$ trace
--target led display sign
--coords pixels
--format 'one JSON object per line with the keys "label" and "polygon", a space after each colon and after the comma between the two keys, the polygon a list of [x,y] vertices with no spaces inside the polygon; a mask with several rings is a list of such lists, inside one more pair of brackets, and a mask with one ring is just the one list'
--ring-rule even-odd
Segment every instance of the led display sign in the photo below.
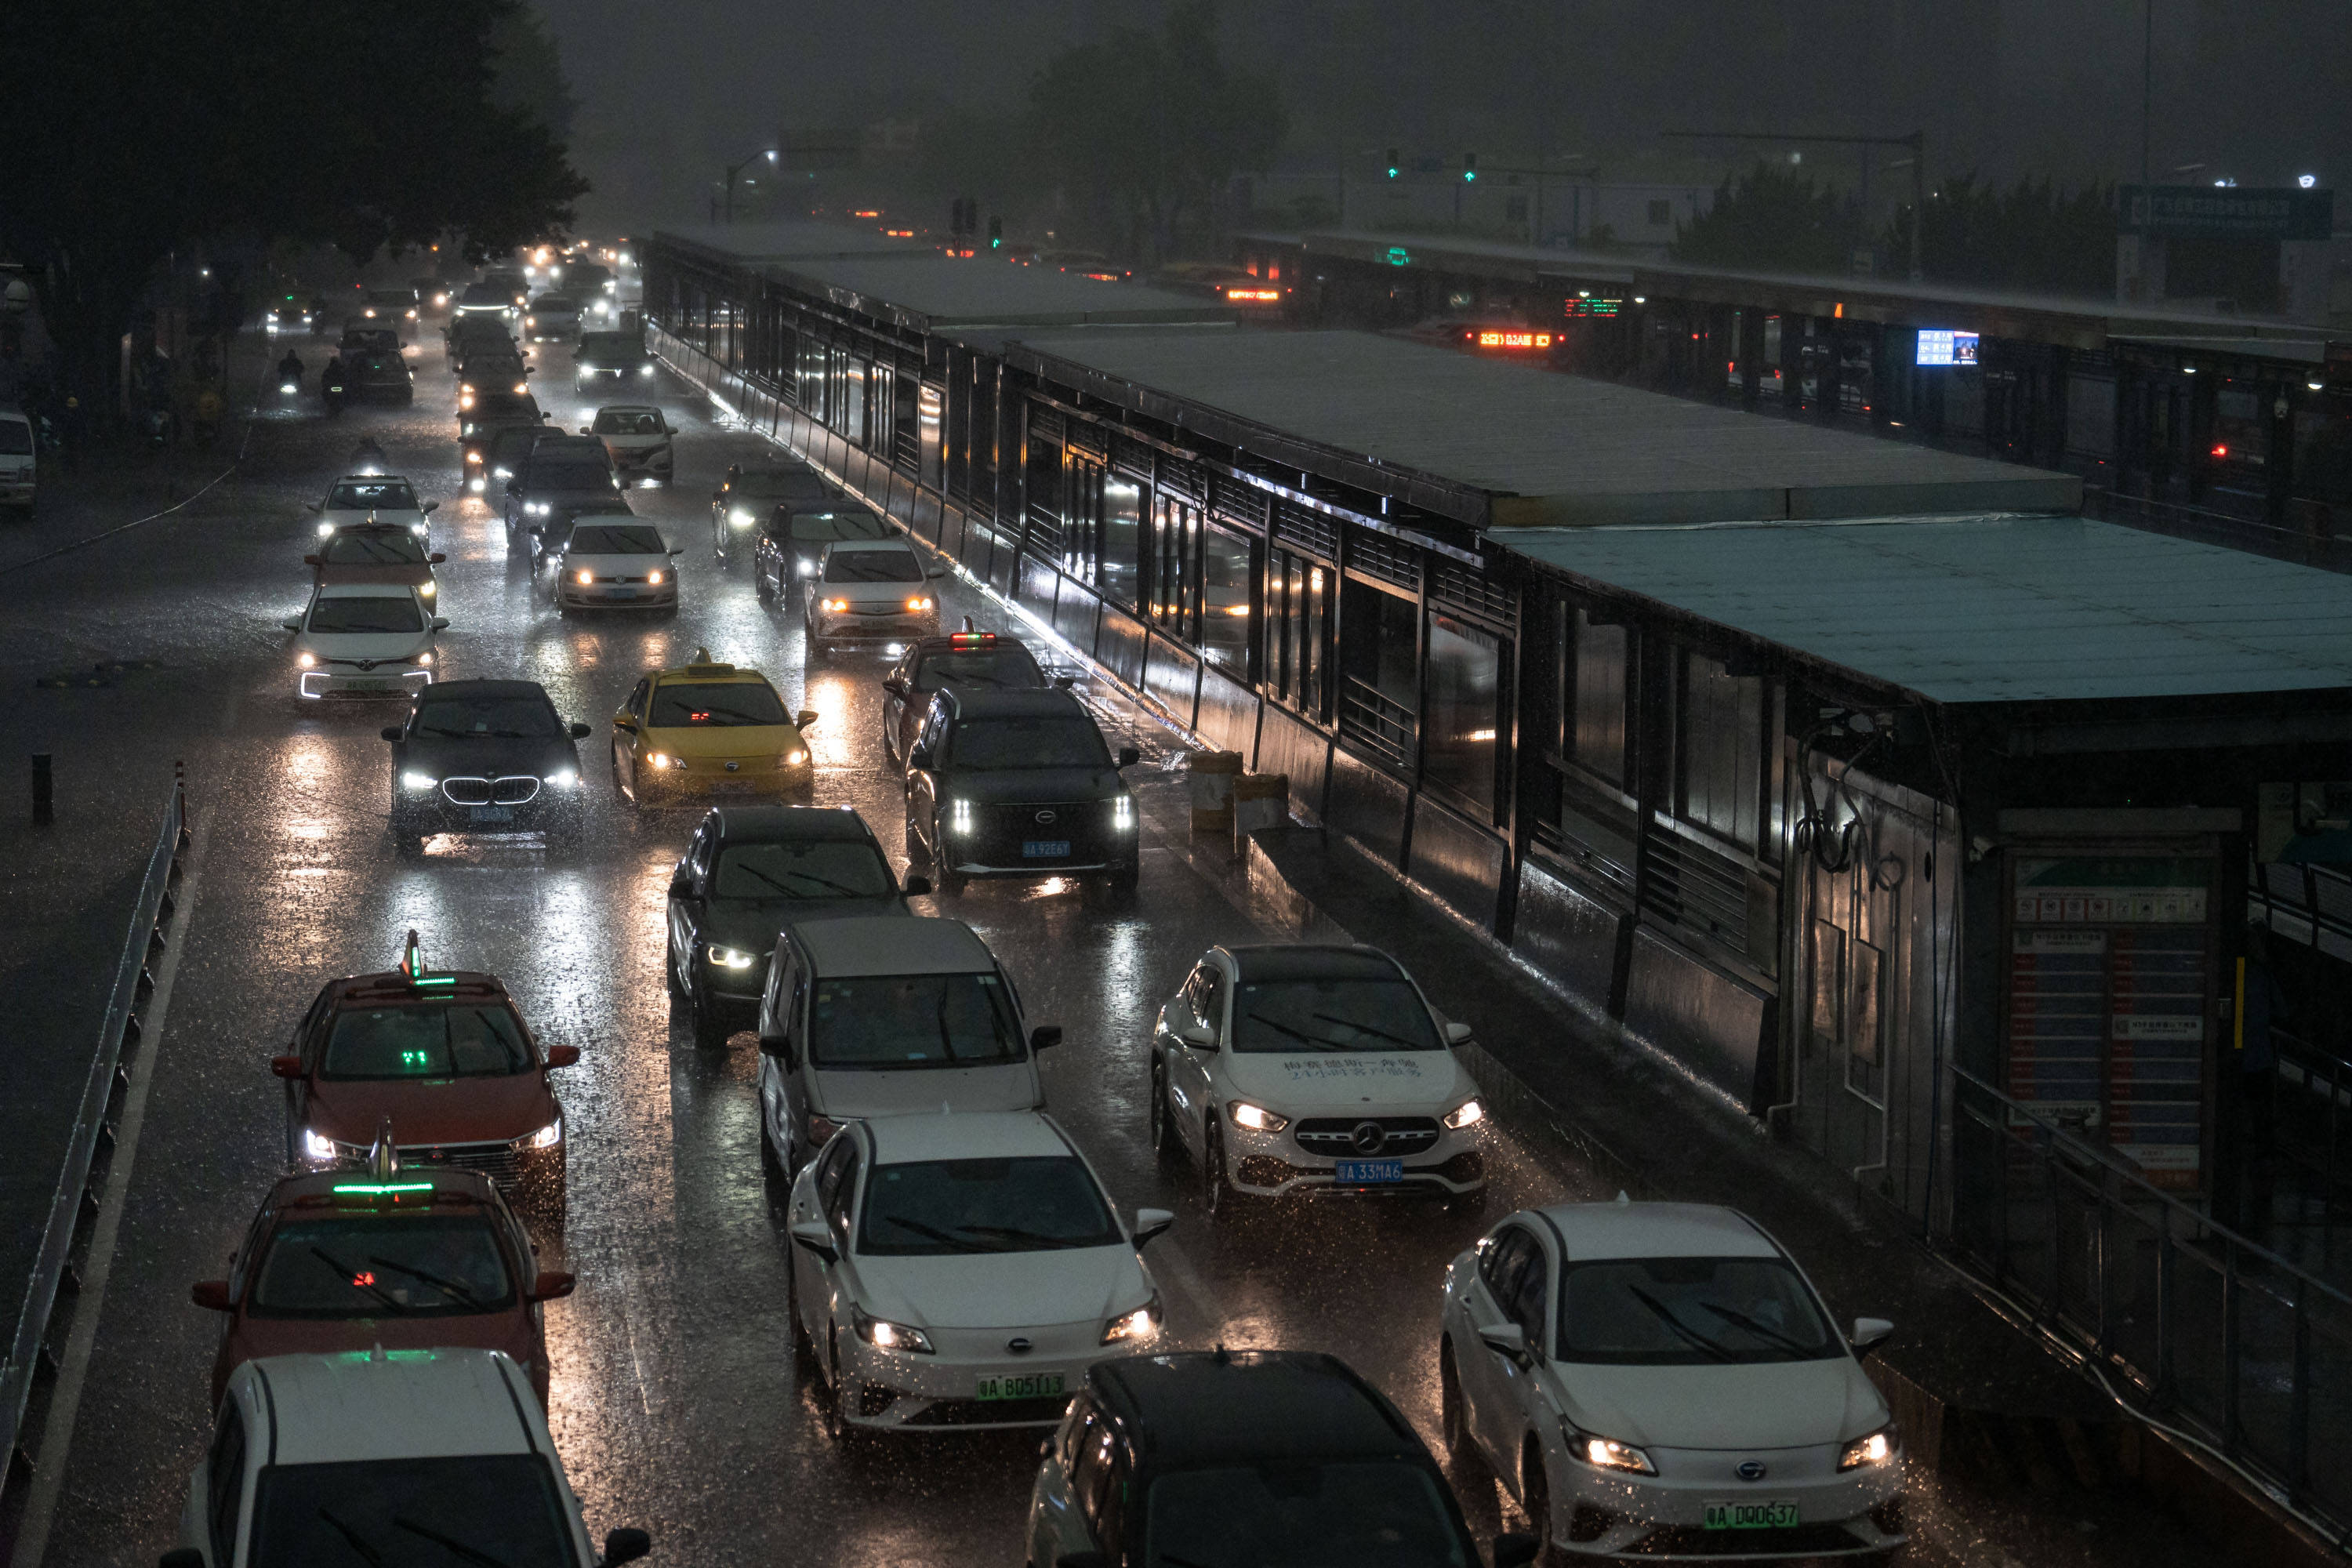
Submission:
{"label": "led display sign", "polygon": [[1972,331],[1944,330],[1922,330],[1918,332],[1916,363],[1920,366],[1976,366],[1979,363],[1979,334]]}
{"label": "led display sign", "polygon": [[1475,341],[1479,347],[1506,350],[1538,350],[1550,348],[1553,341],[1552,333],[1523,331],[1499,330],[1484,330],[1475,332]]}
{"label": "led display sign", "polygon": [[1282,297],[1279,289],[1269,288],[1234,287],[1224,289],[1226,300],[1234,302],[1278,302]]}
{"label": "led display sign", "polygon": [[1622,310],[1622,300],[1580,296],[1565,300],[1565,316],[1571,318],[1611,318],[1618,316]]}

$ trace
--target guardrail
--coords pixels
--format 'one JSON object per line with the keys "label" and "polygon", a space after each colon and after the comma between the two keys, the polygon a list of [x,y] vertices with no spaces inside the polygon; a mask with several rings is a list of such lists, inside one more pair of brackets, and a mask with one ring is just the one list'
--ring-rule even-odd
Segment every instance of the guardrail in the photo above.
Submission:
{"label": "guardrail", "polygon": [[2255,1478],[2343,1545],[2352,1539],[2352,1298],[2141,1178],[2109,1151],[2049,1125],[1981,1079],[1953,1067],[1953,1190],[1948,1234],[1935,1237],[2117,1391],[2108,1373],[2121,1373],[2138,1415],[2189,1433]]}
{"label": "guardrail", "polygon": [[183,855],[190,843],[184,777],[176,772],[131,919],[52,1204],[5,1363],[0,1363],[0,1453],[6,1466],[0,1477],[0,1560],[9,1554],[21,1506],[19,1493],[38,1462],[30,1439],[37,1396],[53,1378],[58,1365],[49,1343],[60,1300],[79,1290],[76,1257],[87,1245],[128,1080],[127,1058],[142,1039],[139,1012],[153,991],[150,960],[163,951]]}

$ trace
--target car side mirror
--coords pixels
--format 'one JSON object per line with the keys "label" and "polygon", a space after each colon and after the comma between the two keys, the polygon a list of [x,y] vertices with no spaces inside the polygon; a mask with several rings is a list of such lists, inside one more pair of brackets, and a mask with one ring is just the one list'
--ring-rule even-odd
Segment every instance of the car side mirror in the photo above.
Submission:
{"label": "car side mirror", "polygon": [[1121,746],[1117,753],[1117,766],[1123,768],[1133,765],[1139,761],[1139,751],[1135,746]]}
{"label": "car side mirror", "polygon": [[301,622],[299,618],[287,620],[281,623],[284,629],[290,633],[299,633],[301,629]]}
{"label": "car side mirror", "polygon": [[577,1064],[581,1058],[581,1049],[577,1045],[559,1044],[546,1047],[546,1066],[550,1068],[566,1068]]}
{"label": "car side mirror", "polygon": [[233,1310],[234,1304],[227,1281],[218,1279],[197,1281],[191,1286],[190,1298],[194,1306],[215,1311],[228,1311]]}
{"label": "car side mirror", "polygon": [[909,695],[908,682],[902,677],[893,674],[884,678],[881,683],[884,689],[893,694],[903,698]]}
{"label": "car side mirror", "polygon": [[926,576],[931,578],[942,577],[951,574],[952,568],[943,563],[932,563],[926,566]]}
{"label": "car side mirror", "polygon": [[911,771],[929,771],[933,765],[933,755],[929,747],[917,746],[910,751],[908,758],[908,766]]}
{"label": "car side mirror", "polygon": [[439,504],[437,501],[430,501],[424,504],[420,510],[423,514],[428,515],[436,510]]}
{"label": "car side mirror", "polygon": [[322,563],[322,558],[315,552],[303,556],[303,563],[308,566],[317,567]]}
{"label": "car side mirror", "polygon": [[447,618],[436,616],[432,619],[431,629],[436,632],[443,629],[446,629],[450,623]]}
{"label": "car side mirror", "polygon": [[692,877],[689,871],[682,867],[674,870],[668,888],[667,896],[672,899],[686,900],[694,897],[694,885]]}
{"label": "car side mirror", "polygon": [[1181,1043],[1192,1048],[1211,1051],[1218,1050],[1218,1042],[1214,1032],[1211,1026],[1197,1020],[1178,1022],[1171,1031]]}
{"label": "car side mirror", "polygon": [[602,1568],[616,1568],[620,1564],[639,1560],[648,1555],[651,1550],[651,1539],[647,1531],[635,1527],[622,1527],[610,1531],[605,1539]]}
{"label": "car side mirror", "polygon": [[428,557],[428,564],[436,565],[446,563],[447,560],[446,554],[442,552],[433,552]]}
{"label": "car side mirror", "polygon": [[1505,1532],[1496,1536],[1492,1549],[1493,1568],[1528,1568],[1536,1562],[1541,1548],[1540,1539],[1535,1535],[1517,1532]]}
{"label": "car side mirror", "polygon": [[667,551],[667,555],[674,558],[685,552],[684,547],[672,547]]}
{"label": "car side mirror", "polygon": [[1064,1032],[1060,1026],[1045,1025],[1032,1028],[1029,1043],[1033,1053],[1055,1047],[1062,1042]]}
{"label": "car side mirror", "polygon": [[576,1277],[572,1272],[555,1270],[541,1270],[537,1274],[529,1293],[529,1299],[533,1301],[542,1301],[568,1297],[576,1288]]}
{"label": "car side mirror", "polygon": [[1857,1354],[1867,1352],[1891,1337],[1896,1326],[1888,1320],[1864,1317],[1854,1320],[1848,1341]]}
{"label": "car side mirror", "polygon": [[830,1226],[822,1219],[802,1220],[791,1226],[790,1235],[793,1243],[817,1257],[828,1265],[838,1261],[839,1254]]}
{"label": "car side mirror", "polygon": [[613,721],[616,730],[635,733],[638,728],[637,722],[633,716],[625,711],[614,717]]}
{"label": "car side mirror", "polygon": [[822,716],[814,710],[803,709],[797,711],[794,717],[795,727],[804,731],[812,727]]}
{"label": "car side mirror", "polygon": [[1155,1208],[1144,1208],[1137,1210],[1131,1232],[1133,1245],[1139,1251],[1150,1240],[1168,1230],[1174,1222],[1175,1216],[1172,1212]]}
{"label": "car side mirror", "polygon": [[386,726],[380,731],[381,738],[387,742],[397,743],[404,740],[404,731],[398,726]]}
{"label": "car side mirror", "polygon": [[1053,680],[1053,689],[1066,690],[1072,689],[1076,683],[1076,677],[1066,674],[1061,674],[1055,677]]}
{"label": "car side mirror", "polygon": [[180,1547],[163,1553],[158,1561],[158,1568],[205,1568],[205,1561],[203,1552],[198,1548]]}
{"label": "car side mirror", "polygon": [[1470,1025],[1459,1021],[1448,1021],[1444,1026],[1445,1042],[1450,1046],[1458,1045],[1469,1040],[1474,1033]]}
{"label": "car side mirror", "polygon": [[302,503],[304,510],[315,515],[322,513],[323,508],[321,503],[306,502]]}
{"label": "car side mirror", "polygon": [[572,738],[576,740],[589,738],[593,732],[592,726],[584,722],[574,721],[569,727],[569,733]]}
{"label": "car side mirror", "polygon": [[579,433],[583,436],[589,436],[593,434],[593,426],[580,426]]}
{"label": "car side mirror", "polygon": [[1525,1364],[1529,1357],[1529,1346],[1524,1329],[1517,1322],[1506,1322],[1497,1325],[1478,1329],[1480,1341],[1490,1350],[1518,1364]]}
{"label": "car side mirror", "polygon": [[928,877],[920,875],[908,875],[904,881],[901,892],[908,897],[929,895],[933,890],[933,884]]}
{"label": "car side mirror", "polygon": [[302,1059],[299,1055],[281,1055],[271,1058],[271,1070],[276,1076],[289,1079],[299,1079],[305,1076]]}
{"label": "car side mirror", "polygon": [[761,1035],[759,1038],[759,1048],[763,1054],[778,1058],[788,1072],[795,1067],[795,1058],[791,1040],[786,1037]]}

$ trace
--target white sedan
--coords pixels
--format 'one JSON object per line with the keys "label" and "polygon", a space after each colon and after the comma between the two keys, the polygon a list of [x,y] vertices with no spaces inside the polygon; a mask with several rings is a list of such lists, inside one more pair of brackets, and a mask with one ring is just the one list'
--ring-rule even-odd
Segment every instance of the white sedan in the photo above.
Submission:
{"label": "white sedan", "polygon": [[1054,1426],[1089,1364],[1150,1346],[1161,1330],[1160,1300],[1139,1250],[1173,1221],[1167,1211],[1139,1210],[1131,1229],[1120,1220],[1091,1167],[1052,1119],[1037,1111],[892,1116],[848,1124],[801,1173],[793,1184],[788,1222],[793,1247],[793,1331],[796,1352],[824,1379],[835,1436],[880,1428],[909,1432]]}
{"label": "white sedan", "polygon": [[1856,1357],[1894,1331],[1884,1320],[1860,1319],[1842,1335],[1803,1272],[1760,1226],[1735,1210],[1710,1205],[1627,1202],[1567,1205],[1514,1214],[1452,1263],[1444,1286],[1439,1370],[1443,1433],[1454,1458],[1483,1461],[1517,1501],[1546,1544],[1541,1557],[1880,1558],[1906,1543],[1900,1441],[1888,1407]]}
{"label": "white sedan", "polygon": [[375,583],[333,583],[318,585],[303,614],[284,623],[285,629],[295,635],[292,651],[299,696],[304,699],[412,697],[436,679],[436,635],[449,623],[431,614],[430,605],[413,584]]}
{"label": "white sedan", "polygon": [[804,579],[806,627],[811,647],[819,647],[844,641],[884,639],[903,642],[937,635],[940,628],[937,604],[922,558],[903,539],[841,541],[824,545],[813,574]]}
{"label": "white sedan", "polygon": [[319,518],[317,534],[324,539],[344,525],[372,523],[404,526],[420,538],[427,534],[427,517],[437,509],[437,502],[421,502],[410,481],[402,476],[380,474],[349,474],[331,483],[320,503],[306,503],[305,509]]}

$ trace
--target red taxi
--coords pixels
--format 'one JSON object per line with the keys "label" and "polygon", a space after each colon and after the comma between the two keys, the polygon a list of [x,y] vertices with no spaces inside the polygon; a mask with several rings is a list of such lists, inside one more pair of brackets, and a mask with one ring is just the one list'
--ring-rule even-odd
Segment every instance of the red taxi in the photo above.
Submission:
{"label": "red taxi", "polygon": [[543,1406],[548,1400],[549,1374],[541,1302],[570,1295],[575,1283],[571,1273],[539,1270],[526,1229],[488,1178],[463,1171],[347,1171],[289,1177],[276,1184],[230,1263],[227,1279],[197,1282],[190,1292],[195,1305],[227,1314],[212,1373],[213,1402],[216,1407],[232,1372],[246,1360],[284,1354],[453,1347],[502,1350],[528,1373]]}
{"label": "red taxi", "polygon": [[565,1144],[562,1111],[547,1075],[579,1060],[577,1046],[539,1047],[499,979],[478,972],[427,972],[412,930],[398,970],[331,981],[299,1025],[289,1053],[273,1058],[271,1069],[285,1081],[289,1163],[299,1173],[361,1166],[387,1130],[403,1170],[461,1169],[487,1175],[509,1194],[561,1205],[563,1191]]}

